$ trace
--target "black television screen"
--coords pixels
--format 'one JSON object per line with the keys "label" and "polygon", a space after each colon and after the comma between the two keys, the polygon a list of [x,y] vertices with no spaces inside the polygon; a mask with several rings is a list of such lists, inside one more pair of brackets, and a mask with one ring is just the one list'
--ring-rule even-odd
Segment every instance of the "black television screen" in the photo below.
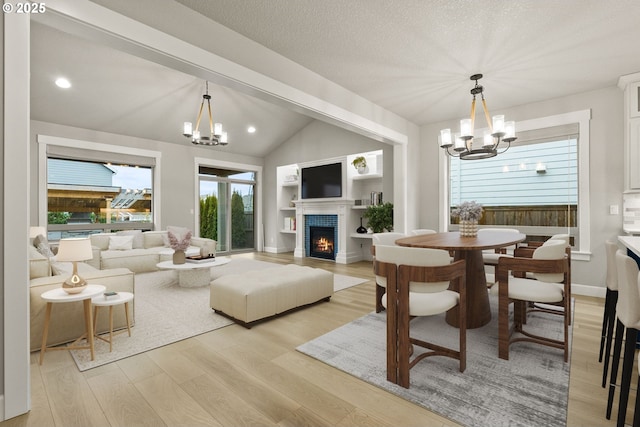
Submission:
{"label": "black television screen", "polygon": [[342,197],[342,163],[336,163],[304,168],[301,169],[301,199],[326,198],[337,198]]}

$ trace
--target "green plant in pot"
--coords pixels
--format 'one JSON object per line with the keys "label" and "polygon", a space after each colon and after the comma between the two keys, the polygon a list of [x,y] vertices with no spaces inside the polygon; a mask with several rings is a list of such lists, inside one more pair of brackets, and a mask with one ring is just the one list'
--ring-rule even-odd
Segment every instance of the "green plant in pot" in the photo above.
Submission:
{"label": "green plant in pot", "polygon": [[366,171],[367,165],[366,158],[363,156],[357,156],[357,157],[353,159],[352,164],[358,171],[359,173],[363,173]]}
{"label": "green plant in pot", "polygon": [[393,231],[393,204],[388,202],[381,205],[374,205],[368,206],[363,216],[368,219],[368,227],[372,229],[374,233],[378,233],[386,231]]}

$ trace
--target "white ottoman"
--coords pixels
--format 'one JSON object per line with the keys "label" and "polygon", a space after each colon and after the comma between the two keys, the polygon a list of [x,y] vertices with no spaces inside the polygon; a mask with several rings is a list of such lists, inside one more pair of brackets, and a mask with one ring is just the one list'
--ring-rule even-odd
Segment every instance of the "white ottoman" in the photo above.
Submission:
{"label": "white ottoman", "polygon": [[211,282],[210,289],[210,305],[216,312],[232,319],[237,323],[249,328],[251,323],[281,314],[291,310],[324,300],[328,301],[333,294],[333,273],[322,269],[290,264],[266,269],[223,276]]}

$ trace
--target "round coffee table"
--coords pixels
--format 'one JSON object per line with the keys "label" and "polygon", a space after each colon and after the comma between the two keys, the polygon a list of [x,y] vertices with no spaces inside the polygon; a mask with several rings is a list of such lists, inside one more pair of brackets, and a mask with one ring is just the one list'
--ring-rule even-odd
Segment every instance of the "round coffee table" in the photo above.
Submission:
{"label": "round coffee table", "polygon": [[178,285],[182,287],[202,287],[210,284],[211,280],[210,268],[223,265],[228,263],[232,260],[227,257],[216,257],[214,261],[200,262],[186,262],[183,264],[175,264],[171,261],[163,261],[156,264],[159,269],[164,269],[177,270],[178,274]]}

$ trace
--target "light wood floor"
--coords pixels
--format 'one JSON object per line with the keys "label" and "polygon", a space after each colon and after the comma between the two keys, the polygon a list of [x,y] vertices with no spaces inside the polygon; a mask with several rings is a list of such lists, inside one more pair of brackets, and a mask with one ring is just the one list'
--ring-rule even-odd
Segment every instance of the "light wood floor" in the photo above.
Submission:
{"label": "light wood floor", "polygon": [[[250,330],[233,325],[114,363],[80,373],[68,352],[48,353],[43,366],[38,365],[38,353],[33,353],[31,359],[32,409],[29,413],[4,422],[0,426],[199,426],[449,426],[455,423],[295,351],[297,346],[374,310],[374,284],[371,262],[340,265],[318,260],[292,260],[292,254],[275,255],[258,253],[237,255],[267,261],[320,266],[336,273],[369,278],[370,282],[335,293],[330,303],[322,303],[255,326]],[[606,390],[600,387],[602,365],[597,360],[604,300],[577,296],[576,300],[571,365],[568,422],[570,426],[614,426],[617,407],[617,392],[613,420],[605,420]],[[631,422],[633,410],[629,409],[627,423]],[[633,391],[629,403],[632,409],[635,395]]]}

